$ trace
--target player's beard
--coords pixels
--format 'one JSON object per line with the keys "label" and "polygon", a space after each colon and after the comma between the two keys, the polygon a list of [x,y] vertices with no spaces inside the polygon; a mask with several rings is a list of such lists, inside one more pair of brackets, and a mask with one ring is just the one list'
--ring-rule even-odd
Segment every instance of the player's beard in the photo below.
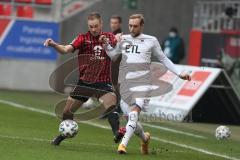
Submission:
{"label": "player's beard", "polygon": [[92,36],[96,37],[100,35],[100,33],[98,32],[91,32]]}
{"label": "player's beard", "polygon": [[131,33],[131,36],[134,37],[138,37],[141,33],[141,32],[137,33]]}

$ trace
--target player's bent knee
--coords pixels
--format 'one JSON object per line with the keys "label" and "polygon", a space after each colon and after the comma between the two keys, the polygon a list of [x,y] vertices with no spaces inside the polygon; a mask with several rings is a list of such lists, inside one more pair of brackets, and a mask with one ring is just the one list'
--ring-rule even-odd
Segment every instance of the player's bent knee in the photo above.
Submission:
{"label": "player's bent knee", "polygon": [[107,109],[112,106],[115,105],[116,105],[117,101],[116,96],[113,92],[113,95],[112,93],[108,93],[99,98],[99,101],[103,104],[106,109]]}
{"label": "player's bent knee", "polygon": [[128,114],[128,119],[127,128],[129,128],[129,127],[133,129],[134,131],[136,129],[138,118],[138,112],[132,111]]}
{"label": "player's bent knee", "polygon": [[68,96],[67,101],[71,101],[74,102],[76,100],[70,96]]}
{"label": "player's bent knee", "polygon": [[65,109],[64,107],[63,114],[69,114],[67,115],[72,114],[73,114],[70,107],[66,107]]}
{"label": "player's bent knee", "polygon": [[140,113],[141,109],[139,106],[135,105],[134,104],[131,108],[130,106],[130,110],[136,112]]}
{"label": "player's bent knee", "polygon": [[139,121],[138,120],[138,112],[134,111],[131,111],[128,115],[128,121],[135,122]]}

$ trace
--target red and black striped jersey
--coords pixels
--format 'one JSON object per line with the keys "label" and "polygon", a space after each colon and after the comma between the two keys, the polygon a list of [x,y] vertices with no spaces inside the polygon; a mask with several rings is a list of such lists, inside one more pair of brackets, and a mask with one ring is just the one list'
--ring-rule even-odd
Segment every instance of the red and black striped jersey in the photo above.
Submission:
{"label": "red and black striped jersey", "polygon": [[[99,42],[99,39],[100,35],[95,37],[88,31],[86,34],[80,34],[73,40],[71,44],[74,48],[74,50],[79,50],[78,55],[79,75],[79,79],[88,82],[92,83],[99,82],[111,82],[110,69],[111,65],[111,61],[109,57],[107,55],[103,47],[103,43]],[[116,41],[115,37],[112,33],[108,32],[102,32],[101,35],[105,35],[109,40],[109,43],[113,46],[115,46],[117,42]]]}

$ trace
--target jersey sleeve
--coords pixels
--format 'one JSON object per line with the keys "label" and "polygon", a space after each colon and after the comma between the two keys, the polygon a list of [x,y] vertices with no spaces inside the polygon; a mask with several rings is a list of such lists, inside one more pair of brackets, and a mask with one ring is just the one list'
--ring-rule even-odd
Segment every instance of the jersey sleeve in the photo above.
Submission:
{"label": "jersey sleeve", "polygon": [[154,56],[156,56],[157,59],[172,72],[177,75],[181,74],[180,73],[177,69],[175,65],[172,62],[172,61],[168,59],[166,55],[164,54],[158,41],[155,37],[154,39],[152,51]]}
{"label": "jersey sleeve", "polygon": [[84,41],[84,35],[80,34],[69,44],[73,46],[74,50],[73,52],[78,49],[83,45]]}
{"label": "jersey sleeve", "polygon": [[114,34],[110,33],[108,35],[109,40],[109,44],[113,47],[115,47],[117,43],[117,41]]}
{"label": "jersey sleeve", "polygon": [[121,53],[120,44],[118,43],[114,46],[116,47],[113,47],[109,44],[108,44],[104,47],[107,55],[112,59],[116,56],[119,56]]}

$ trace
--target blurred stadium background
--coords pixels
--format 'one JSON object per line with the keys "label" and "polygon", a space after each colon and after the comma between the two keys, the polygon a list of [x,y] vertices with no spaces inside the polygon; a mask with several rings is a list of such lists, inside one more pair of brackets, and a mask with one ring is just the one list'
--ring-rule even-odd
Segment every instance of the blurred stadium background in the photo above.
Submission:
{"label": "blurred stadium background", "polygon": [[[13,159],[77,159],[81,158],[88,159],[198,159],[229,159],[236,160],[240,159],[239,145],[240,141],[240,15],[240,0],[234,0],[107,0],[0,0],[0,109],[1,113],[0,120],[0,159],[6,160]],[[144,126],[153,133],[153,138],[151,155],[142,157],[138,152],[138,143],[136,139],[130,144],[130,154],[120,158],[115,152],[117,147],[112,142],[112,136],[105,120],[97,120],[81,123],[79,135],[74,139],[68,141],[58,148],[50,147],[49,142],[57,132],[57,127],[60,121],[54,117],[54,106],[67,95],[55,93],[49,86],[49,78],[57,66],[74,55],[59,56],[53,49],[43,47],[43,43],[46,38],[50,37],[63,44],[68,44],[79,33],[87,32],[86,17],[92,11],[100,12],[104,21],[104,31],[110,31],[109,24],[110,17],[114,14],[120,15],[123,19],[122,29],[124,33],[128,33],[128,16],[133,13],[141,13],[145,16],[146,22],[144,32],[157,37],[161,43],[167,35],[170,27],[174,26],[178,28],[179,32],[185,43],[186,55],[178,67],[183,70],[193,70],[194,83],[199,86],[191,88],[192,83],[178,82],[172,93],[154,100],[152,104],[157,107],[166,115],[172,114],[176,116],[179,112],[185,116],[179,122],[169,121],[168,117],[161,117],[160,122],[145,122]],[[220,124],[228,125],[232,131],[232,136],[229,140],[220,142],[215,139],[214,134],[215,128]],[[63,78],[61,73],[55,76],[54,86],[63,92],[68,90],[57,80]],[[166,75],[165,80],[169,80],[170,75]],[[67,68],[62,72],[66,72]]]}

